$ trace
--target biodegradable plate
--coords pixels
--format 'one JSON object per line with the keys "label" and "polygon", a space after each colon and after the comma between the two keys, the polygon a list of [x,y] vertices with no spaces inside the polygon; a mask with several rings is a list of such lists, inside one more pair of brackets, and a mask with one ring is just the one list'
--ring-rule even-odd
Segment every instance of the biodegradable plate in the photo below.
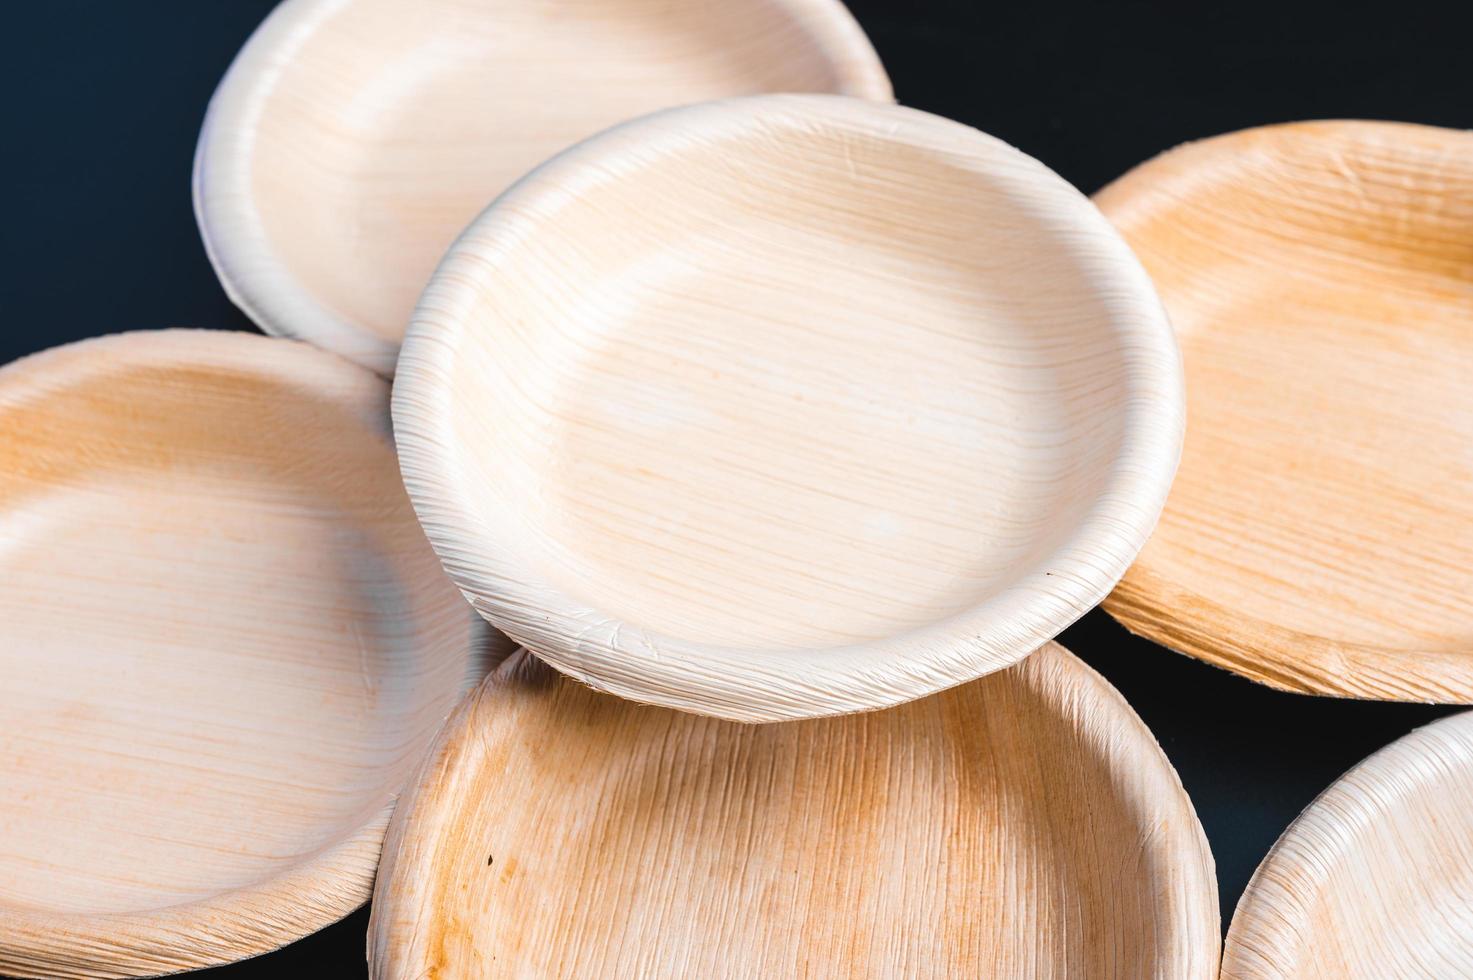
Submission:
{"label": "biodegradable plate", "polygon": [[1181,147],[1143,165],[1100,193],[1097,201],[1131,241],[1160,290],[1183,346],[1190,420],[1182,466],[1159,529],[1106,606],[1133,631],[1276,687],[1300,692],[1399,700],[1473,702],[1473,343],[1473,133],[1389,123],[1325,122],[1249,130]]}
{"label": "biodegradable plate", "polygon": [[371,974],[379,980],[427,980],[490,976],[585,977],[1071,977],[1191,980],[1216,976],[1219,940],[1215,877],[1208,845],[1178,778],[1150,733],[1113,688],[1065,650],[1052,644],[1009,670],[891,711],[754,727],[642,705],[597,693],[560,676],[527,654],[514,655],[457,711],[393,819],[374,899],[369,941]]}
{"label": "biodegradable plate", "polygon": [[169,331],[123,334],[55,349],[0,368],[0,811],[0,974],[53,978],[154,975],[234,961],[280,946],[338,919],[368,898],[392,799],[458,697],[483,671],[489,634],[440,571],[399,484],[388,427],[386,382],[339,358],[293,342],[223,332]]}
{"label": "biodegradable plate", "polygon": [[1223,976],[1235,980],[1438,978],[1473,977],[1473,712],[1440,720],[1403,738],[1365,760],[1325,791],[1287,830],[1258,869],[1236,911],[1226,943]]}
{"label": "biodegradable plate", "polygon": [[1040,163],[968,127],[913,110],[830,96],[764,96],[672,110],[605,132],[545,165],[493,205],[466,231],[436,273],[409,331],[395,387],[395,427],[409,493],[445,566],[486,617],[569,675],[634,699],[742,720],[773,720],[874,708],[920,696],[1011,664],[1057,633],[1108,593],[1154,525],[1178,458],[1182,418],[1179,360],[1168,323],[1142,269],[1096,208]]}
{"label": "biodegradable plate", "polygon": [[195,172],[195,208],[210,257],[230,297],[267,332],[305,339],[388,375],[415,302],[436,263],[465,223],[518,177],[559,150],[614,123],[664,107],[722,97],[769,92],[832,92],[880,100],[892,98],[887,76],[860,28],[838,0],[287,0],[276,9],[242,50],[214,97],[201,134]]}

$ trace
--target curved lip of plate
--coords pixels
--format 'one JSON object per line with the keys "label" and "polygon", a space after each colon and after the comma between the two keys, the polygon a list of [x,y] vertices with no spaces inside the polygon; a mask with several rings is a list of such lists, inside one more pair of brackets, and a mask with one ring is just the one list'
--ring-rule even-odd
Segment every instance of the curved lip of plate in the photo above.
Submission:
{"label": "curved lip of plate", "polygon": [[[323,304],[280,255],[267,234],[252,191],[252,156],[256,132],[268,101],[287,65],[329,19],[354,0],[285,0],[272,11],[240,50],[211,98],[197,145],[192,175],[193,209],[208,258],[230,300],[266,333],[306,341],[339,354],[386,377],[393,374],[400,346],[377,336]],[[894,100],[890,80],[863,30],[840,0],[771,0],[782,7],[815,38],[842,78],[840,93],[882,101]]]}
{"label": "curved lip of plate", "polygon": [[[1130,865],[1149,863],[1167,873],[1153,892],[1171,929],[1152,936],[1166,976],[1206,980],[1217,977],[1221,928],[1214,861],[1206,836],[1180,779],[1152,733],[1119,692],[1089,666],[1056,643],[1047,644],[1025,662],[972,684],[1003,685],[1008,675],[1022,675],[1015,688],[1033,692],[1020,698],[1003,697],[985,702],[1020,710],[1023,706],[1047,710],[1061,728],[1074,729],[1117,775],[1112,782],[1119,792],[1122,809],[1139,817],[1138,835],[1128,842],[1156,855],[1152,860],[1132,855]],[[421,905],[433,900],[436,865],[483,868],[484,841],[467,840],[454,830],[452,812],[476,770],[497,771],[517,787],[534,784],[538,773],[508,770],[505,750],[474,725],[493,699],[523,697],[534,689],[571,682],[548,671],[523,649],[504,662],[451,715],[392,817],[373,897],[368,943],[371,975],[380,980],[423,976],[431,925],[421,920]],[[697,726],[708,745],[734,729],[725,721],[692,719],[683,724],[678,714],[671,723]],[[662,709],[615,701],[629,717],[648,716]],[[907,708],[878,714],[854,729],[868,731]],[[813,719],[787,723],[800,726],[829,725],[847,720]],[[594,693],[580,699],[574,711],[585,710]],[[452,911],[437,906],[431,914],[441,919]],[[474,930],[475,924],[458,918],[459,929]],[[658,851],[641,851],[651,862],[658,861]],[[932,696],[949,699],[964,688]],[[506,862],[495,854],[497,874]],[[741,810],[741,800],[732,800],[732,809]],[[740,818],[729,831],[740,833]],[[591,785],[575,779],[569,786]],[[944,714],[956,708],[935,708]]]}
{"label": "curved lip of plate", "polygon": [[[1148,276],[1116,231],[1089,200],[1038,161],[971,127],[916,110],[829,95],[766,95],[668,109],[612,128],[563,152],[529,174],[473,222],[443,259],[423,297],[407,334],[394,387],[393,412],[401,469],[421,523],[451,576],[480,612],[506,634],[564,672],[591,686],[636,700],[735,720],[765,722],[879,709],[970,680],[1015,662],[1058,634],[1108,594],[1156,525],[1176,470],[1183,434],[1185,395],[1175,338]],[[1118,335],[1139,345],[1130,380],[1138,395],[1122,410],[1132,466],[1120,467],[1074,535],[1032,574],[957,615],[877,641],[818,649],[762,649],[691,642],[640,627],[585,605],[536,573],[478,517],[477,492],[462,473],[454,426],[456,407],[449,379],[481,279],[537,229],[538,215],[573,189],[703,140],[745,133],[795,115],[878,139],[943,149],[949,162],[988,176],[1024,172],[1029,188],[1109,263],[1108,301]],[[560,636],[581,638],[571,649],[561,645]],[[751,665],[761,666],[762,686],[756,686]]]}
{"label": "curved lip of plate", "polygon": [[[1279,690],[1295,693],[1373,700],[1450,703],[1473,703],[1473,657],[1451,650],[1338,640],[1285,626],[1218,602],[1165,576],[1153,566],[1149,545],[1102,604],[1106,611],[1135,634]],[[1360,132],[1467,139],[1465,132],[1412,123],[1347,119],[1328,119],[1260,126],[1185,143],[1134,168],[1095,194],[1096,202],[1127,238],[1144,215],[1171,202],[1171,184],[1183,179],[1182,163],[1200,158],[1196,165],[1208,173],[1239,141],[1295,131],[1330,135]],[[1397,662],[1388,666],[1387,655],[1394,655]],[[1168,174],[1158,179],[1158,167]]]}
{"label": "curved lip of plate", "polygon": [[[1396,831],[1384,826],[1419,795],[1442,796],[1448,787],[1438,781],[1460,777],[1466,799],[1473,799],[1473,711],[1450,715],[1415,730],[1364,759],[1319,794],[1281,835],[1254,873],[1235,912],[1225,942],[1222,977],[1238,980],[1320,976],[1319,968],[1301,960],[1326,941],[1317,934],[1315,912],[1335,870],[1351,860],[1367,856],[1367,849]],[[1396,922],[1378,919],[1386,912],[1362,896],[1355,903],[1364,904],[1388,936],[1397,935]],[[1381,864],[1375,879],[1362,881],[1369,893],[1399,870]],[[1425,834],[1452,842],[1446,823],[1425,823]],[[1353,944],[1376,942],[1370,928],[1350,937]],[[1383,863],[1397,848],[1379,848],[1370,860]],[[1406,876],[1421,881],[1420,868],[1403,867]],[[1473,820],[1460,829],[1473,833]],[[1449,975],[1418,971],[1416,975]]]}
{"label": "curved lip of plate", "polygon": [[[25,976],[68,977],[141,977],[224,965],[274,950],[338,921],[364,903],[371,893],[378,855],[394,801],[391,797],[355,831],[265,879],[196,900],[150,910],[94,913],[34,909],[0,904],[0,968]],[[324,398],[324,378],[350,382],[354,389],[381,388],[384,380],[339,357],[304,344],[227,331],[177,328],[128,332],[91,338],[23,357],[0,369],[0,381],[12,397],[24,399],[66,384],[85,384],[127,365],[210,367],[271,377],[317,398]],[[467,609],[465,615],[471,640],[459,692],[464,694],[483,676],[501,641]]]}

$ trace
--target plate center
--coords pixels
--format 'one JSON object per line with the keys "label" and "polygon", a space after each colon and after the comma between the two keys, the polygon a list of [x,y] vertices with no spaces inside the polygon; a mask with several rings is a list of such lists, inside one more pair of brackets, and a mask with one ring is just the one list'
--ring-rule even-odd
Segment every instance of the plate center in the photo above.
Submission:
{"label": "plate center", "polygon": [[[740,646],[825,648],[893,636],[966,610],[1034,568],[1074,525],[1074,511],[1104,467],[1092,447],[1114,447],[1116,418],[1087,415],[1075,399],[1094,371],[1109,372],[1110,356],[1089,360],[1090,337],[1070,332],[1067,316],[1043,327],[1018,305],[1047,306],[973,269],[937,267],[934,255],[848,245],[841,250],[826,229],[756,225],[722,228],[720,240],[683,240],[598,291],[590,321],[602,319],[575,369],[563,376],[539,474],[541,525],[561,548],[564,586],[606,613],[682,639]],[[831,255],[835,260],[815,275],[812,255]],[[1070,361],[1058,356],[1065,343],[1086,357]],[[754,239],[750,248],[732,246],[739,233]]]}
{"label": "plate center", "polygon": [[412,634],[395,613],[405,613],[403,592],[384,556],[332,502],[251,470],[198,468],[103,474],[93,481],[22,499],[0,514],[0,548],[8,552],[0,604],[7,640],[0,648],[0,752],[7,760],[6,790],[0,796],[0,903],[65,912],[118,912],[163,907],[257,882],[350,833],[380,807],[410,724]]}

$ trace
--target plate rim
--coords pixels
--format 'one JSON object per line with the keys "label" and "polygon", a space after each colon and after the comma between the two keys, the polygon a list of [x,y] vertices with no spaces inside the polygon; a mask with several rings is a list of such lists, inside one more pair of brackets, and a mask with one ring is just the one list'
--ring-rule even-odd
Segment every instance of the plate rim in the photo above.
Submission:
{"label": "plate rim", "polygon": [[1284,878],[1286,864],[1307,869],[1302,879],[1317,886],[1352,844],[1344,830],[1348,826],[1373,827],[1392,803],[1419,792],[1434,770],[1446,771],[1448,755],[1462,750],[1461,771],[1473,788],[1473,711],[1460,711],[1422,725],[1362,759],[1320,792],[1281,834],[1253,873],[1234,913],[1224,942],[1222,978],[1259,978],[1287,975],[1269,967],[1287,967],[1295,953],[1311,948],[1311,939],[1300,927],[1305,919],[1290,919],[1285,912],[1292,910],[1306,917],[1315,892],[1297,893]]}

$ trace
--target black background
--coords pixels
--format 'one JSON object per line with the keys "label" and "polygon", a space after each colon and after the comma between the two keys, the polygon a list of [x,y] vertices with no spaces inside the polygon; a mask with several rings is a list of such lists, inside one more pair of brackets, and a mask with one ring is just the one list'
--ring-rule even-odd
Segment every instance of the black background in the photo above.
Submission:
{"label": "black background", "polygon": [[[1462,3],[1385,5],[1201,2],[1054,4],[1010,0],[855,0],[850,5],[887,64],[900,102],[964,121],[1021,147],[1088,193],[1158,152],[1183,141],[1268,122],[1339,117],[1398,119],[1473,129],[1473,65]],[[222,293],[206,261],[191,212],[188,182],[195,139],[210,93],[236,51],[274,0],[44,0],[8,3],[0,27],[0,188],[6,202],[0,232],[0,363],[63,342],[124,329],[182,326],[253,329]],[[1320,699],[1277,693],[1134,638],[1096,610],[1061,639],[1115,683],[1160,739],[1193,799],[1216,856],[1224,925],[1255,866],[1284,827],[1326,785],[1366,754],[1449,709]],[[331,977],[362,975],[367,914],[363,910],[342,923],[267,957],[198,975],[239,980],[299,969]]]}

